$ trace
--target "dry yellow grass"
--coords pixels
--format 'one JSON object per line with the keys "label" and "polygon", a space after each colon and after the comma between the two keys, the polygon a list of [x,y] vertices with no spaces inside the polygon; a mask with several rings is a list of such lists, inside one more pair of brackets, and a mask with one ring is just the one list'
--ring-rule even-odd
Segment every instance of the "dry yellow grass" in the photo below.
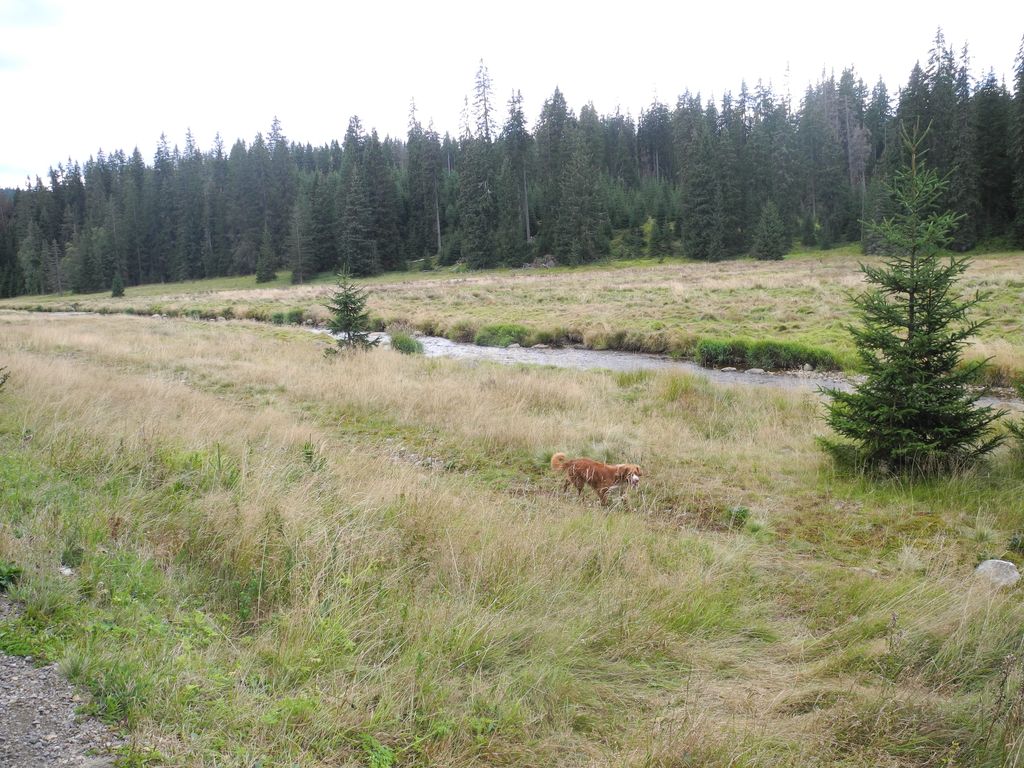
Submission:
{"label": "dry yellow grass", "polygon": [[[310,336],[244,324],[0,313],[0,360],[13,370],[0,420],[0,456],[28,458],[109,502],[70,509],[0,509],[0,555],[49,573],[67,537],[79,536],[86,551],[76,590],[78,611],[109,613],[131,630],[103,641],[68,630],[65,663],[88,677],[131,662],[152,688],[134,727],[173,762],[249,765],[255,760],[306,765],[927,765],[984,754],[976,718],[998,683],[992,660],[1006,653],[1024,615],[1014,595],[982,594],[966,576],[982,542],[964,528],[983,518],[995,537],[1008,538],[1022,486],[1010,453],[998,457],[994,476],[969,476],[936,486],[871,488],[832,476],[813,442],[823,428],[813,395],[711,386],[699,378],[674,375],[624,375],[473,365],[403,356],[384,350],[326,361]],[[607,511],[562,493],[545,465],[552,450],[641,462],[648,473],[641,491]],[[129,556],[155,569],[170,599],[162,603],[140,587],[118,587],[116,563]],[[214,634],[160,634],[151,623],[179,628],[205,621],[218,628]],[[32,603],[49,588],[43,577],[24,593]]]}

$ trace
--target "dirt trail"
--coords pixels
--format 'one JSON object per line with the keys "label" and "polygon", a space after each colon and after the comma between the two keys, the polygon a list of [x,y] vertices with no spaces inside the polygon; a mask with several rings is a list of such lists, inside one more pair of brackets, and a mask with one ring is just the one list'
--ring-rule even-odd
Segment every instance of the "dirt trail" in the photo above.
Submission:
{"label": "dirt trail", "polygon": [[[123,742],[109,727],[94,718],[80,716],[75,712],[87,700],[60,673],[55,664],[39,667],[35,666],[31,657],[16,657],[0,653],[0,768],[52,768],[56,766],[68,766],[74,768],[114,768],[114,757],[109,753]],[[16,606],[0,594],[0,624],[16,613]]]}

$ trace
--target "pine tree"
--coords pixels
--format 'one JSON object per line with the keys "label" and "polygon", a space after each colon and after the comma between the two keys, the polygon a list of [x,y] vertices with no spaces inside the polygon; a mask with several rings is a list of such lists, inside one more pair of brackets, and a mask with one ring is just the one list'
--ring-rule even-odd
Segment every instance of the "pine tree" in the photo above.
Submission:
{"label": "pine tree", "polygon": [[347,270],[338,274],[336,287],[326,304],[332,315],[328,322],[328,327],[335,336],[338,346],[343,349],[368,349],[378,345],[379,338],[370,338],[371,322],[366,307],[368,296],[367,292],[353,283]]}
{"label": "pine tree", "polygon": [[774,202],[768,201],[763,207],[756,229],[752,251],[752,255],[759,260],[781,260],[790,248],[784,225]]}
{"label": "pine tree", "polygon": [[276,262],[271,235],[269,227],[264,227],[260,249],[256,264],[256,282],[260,283],[273,281],[276,277]]}
{"label": "pine tree", "polygon": [[962,346],[985,324],[967,319],[969,311],[982,300],[980,296],[965,300],[957,299],[956,283],[968,267],[967,257],[941,257],[941,249],[949,245],[958,216],[949,211],[938,213],[937,206],[944,195],[946,182],[920,160],[923,136],[902,134],[909,158],[908,166],[897,171],[890,189],[896,205],[895,213],[874,226],[893,252],[880,267],[861,267],[871,288],[854,300],[862,321],[851,330],[867,379],[852,392],[829,390],[828,423],[839,435],[853,442],[822,441],[835,458],[891,471],[937,471],[977,459],[1000,444],[1002,437],[990,435],[989,427],[1002,412],[976,405],[977,396],[968,388],[985,362],[961,363]]}

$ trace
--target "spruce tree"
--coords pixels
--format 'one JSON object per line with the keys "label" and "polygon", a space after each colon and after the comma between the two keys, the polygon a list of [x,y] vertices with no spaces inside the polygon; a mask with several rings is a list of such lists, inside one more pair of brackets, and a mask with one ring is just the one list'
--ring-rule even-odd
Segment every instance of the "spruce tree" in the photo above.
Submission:
{"label": "spruce tree", "polygon": [[1009,157],[1012,163],[1013,181],[1013,195],[1015,214],[1013,225],[1014,242],[1019,246],[1024,247],[1024,36],[1021,42],[1015,63],[1013,100],[1011,109],[1009,133],[1010,145]]}
{"label": "spruce tree", "polygon": [[760,260],[781,260],[790,248],[784,225],[774,202],[768,200],[763,207],[757,226],[751,255]]}
{"label": "spruce tree", "polygon": [[290,232],[288,237],[289,263],[292,273],[291,280],[293,284],[304,283],[315,271],[315,264],[312,243],[313,216],[311,200],[307,189],[301,189],[298,194],[292,211]]}
{"label": "spruce tree", "polygon": [[339,272],[336,287],[326,304],[331,313],[328,325],[341,349],[367,349],[377,346],[379,339],[370,337],[371,322],[366,307],[368,295],[366,291],[353,283],[347,271]]}
{"label": "spruce tree", "polygon": [[262,240],[256,264],[256,282],[260,283],[273,281],[276,277],[274,251],[271,238],[271,234],[268,227],[264,227]]}
{"label": "spruce tree", "polygon": [[112,280],[111,295],[112,298],[116,298],[123,297],[125,292],[124,282],[120,270],[118,270],[114,275]]}
{"label": "spruce tree", "polygon": [[610,226],[599,175],[583,137],[577,133],[572,142],[573,148],[562,180],[561,207],[557,223],[554,252],[559,262],[566,264],[579,264],[595,260],[608,254],[610,241]]}
{"label": "spruce tree", "polygon": [[950,212],[937,210],[947,183],[921,161],[922,136],[902,133],[909,163],[895,172],[890,191],[895,205],[894,214],[871,226],[887,244],[889,254],[880,267],[861,266],[870,288],[853,300],[860,317],[860,325],[851,329],[858,354],[868,376],[852,393],[830,389],[827,422],[839,435],[853,442],[823,441],[825,447],[835,458],[875,469],[932,472],[971,462],[993,450],[1002,440],[988,429],[1003,412],[976,404],[977,396],[970,388],[984,362],[962,363],[961,354],[964,344],[985,323],[968,319],[968,312],[982,299],[979,295],[966,299],[958,298],[957,281],[969,266],[966,256],[944,256],[941,250],[950,244],[958,216]]}
{"label": "spruce tree", "polygon": [[363,174],[359,166],[354,165],[350,170],[347,190],[344,195],[344,205],[339,221],[338,252],[340,256],[342,269],[358,276],[374,275],[381,271],[376,242],[372,237],[373,221]]}
{"label": "spruce tree", "polygon": [[722,196],[718,178],[713,168],[710,139],[706,129],[702,127],[694,141],[695,147],[682,184],[683,199],[680,220],[684,255],[693,259],[714,261],[724,257]]}

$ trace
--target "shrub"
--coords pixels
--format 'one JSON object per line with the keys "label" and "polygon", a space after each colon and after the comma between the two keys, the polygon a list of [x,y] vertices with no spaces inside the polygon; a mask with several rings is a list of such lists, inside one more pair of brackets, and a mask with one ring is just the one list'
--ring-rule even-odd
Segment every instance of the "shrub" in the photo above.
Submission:
{"label": "shrub", "polygon": [[304,318],[304,314],[302,308],[295,308],[288,310],[285,317],[287,322],[291,324],[302,324]]}
{"label": "shrub", "polygon": [[468,320],[460,320],[450,326],[445,335],[449,340],[457,342],[466,343],[473,342],[477,334],[477,326]]}
{"label": "shrub", "polygon": [[476,345],[487,346],[506,347],[513,343],[526,344],[531,332],[523,326],[516,324],[496,324],[485,326],[478,331],[474,339]]}
{"label": "shrub", "polygon": [[285,314],[282,312],[276,312],[271,315],[271,323],[278,325],[283,325],[285,322]]}
{"label": "shrub", "polygon": [[404,354],[422,354],[424,349],[422,343],[405,331],[396,331],[391,334],[391,344],[392,348]]}

